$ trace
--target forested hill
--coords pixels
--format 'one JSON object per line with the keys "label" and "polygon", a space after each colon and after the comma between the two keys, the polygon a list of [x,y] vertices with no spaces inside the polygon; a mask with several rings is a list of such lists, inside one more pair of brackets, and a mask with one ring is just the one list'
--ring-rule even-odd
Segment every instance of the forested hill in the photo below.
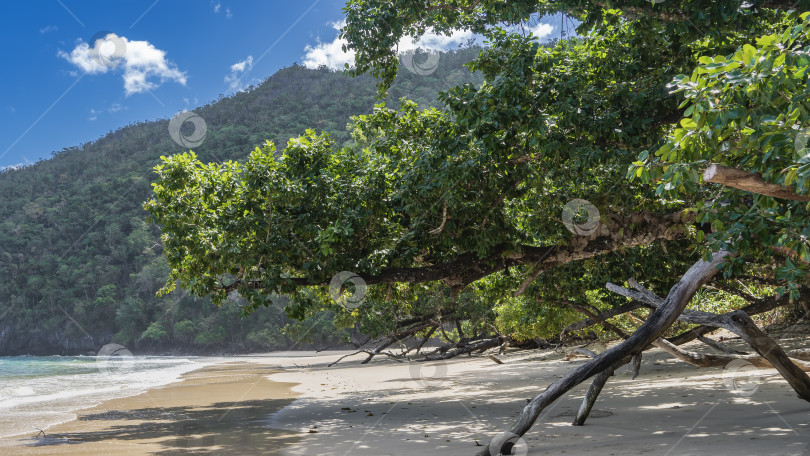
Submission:
{"label": "forested hill", "polygon": [[[346,337],[348,331],[335,329],[327,313],[304,324],[288,320],[278,306],[264,309],[245,319],[239,318],[239,301],[228,301],[221,309],[179,290],[159,299],[154,293],[164,285],[169,270],[161,253],[158,227],[148,224],[142,204],[148,198],[158,157],[184,151],[168,134],[168,119],[129,125],[83,146],[66,148],[33,165],[0,173],[0,355],[95,353],[104,343],[122,343],[134,352],[184,352],[193,353],[245,351],[307,346],[307,342],[323,347]],[[204,141],[193,149],[204,162],[244,158],[256,146],[269,139],[282,149],[288,138],[303,134],[306,128],[329,132],[340,141],[349,140],[345,127],[352,115],[368,113],[377,100],[375,81],[367,76],[353,78],[325,69],[312,70],[296,65],[281,70],[259,85],[194,110],[208,125]],[[475,78],[462,65],[479,51],[468,49],[442,55],[436,71],[426,76],[403,70],[389,93],[388,105],[397,104],[400,97],[412,99],[422,106],[437,105],[437,92]]]}

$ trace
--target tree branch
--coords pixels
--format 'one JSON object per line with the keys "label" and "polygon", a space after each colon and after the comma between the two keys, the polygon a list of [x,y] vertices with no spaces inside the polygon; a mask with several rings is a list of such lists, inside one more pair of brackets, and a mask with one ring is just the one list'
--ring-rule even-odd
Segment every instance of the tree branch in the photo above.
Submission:
{"label": "tree branch", "polygon": [[563,329],[560,336],[562,338],[567,334],[573,331],[577,331],[586,328],[609,318],[632,311],[646,306],[637,301],[634,301],[629,303],[609,309],[596,315],[599,319],[588,318],[575,323],[570,324]]}
{"label": "tree branch", "polygon": [[[462,253],[447,261],[427,266],[386,269],[375,275],[361,275],[367,285],[387,283],[418,283],[440,281],[455,289],[459,290],[481,278],[514,266],[537,265],[531,280],[550,268],[579,260],[595,257],[621,249],[647,245],[657,241],[678,239],[684,234],[684,225],[694,220],[694,213],[676,212],[664,215],[648,213],[636,214],[630,217],[609,216],[605,222],[601,222],[595,232],[589,236],[576,236],[563,245],[541,247],[525,245],[520,246],[504,245],[493,248],[488,255],[482,258],[475,252]],[[236,292],[241,285],[254,289],[264,289],[263,280],[245,281],[239,278],[232,283],[218,287],[214,287],[214,291]],[[329,284],[321,280],[308,277],[294,277],[285,279],[299,286],[319,286]],[[527,279],[516,294],[521,294],[532,281]]]}
{"label": "tree branch", "polygon": [[[729,253],[724,251],[714,254],[711,262],[699,261],[688,270],[677,284],[673,286],[664,303],[625,341],[604,351],[591,360],[577,367],[551,385],[527,404],[515,423],[508,432],[513,435],[522,436],[530,429],[544,408],[585,380],[598,373],[610,368],[630,356],[642,350],[661,335],[678,317],[697,290],[718,272],[717,266],[721,264]],[[489,449],[489,443],[477,455],[486,456],[502,453],[502,448]]]}
{"label": "tree branch", "polygon": [[810,197],[803,195],[799,195],[792,189],[768,182],[763,179],[760,173],[754,173],[736,168],[723,166],[712,164],[704,171],[703,178],[705,182],[716,183],[749,192],[777,198],[806,202],[810,201]]}

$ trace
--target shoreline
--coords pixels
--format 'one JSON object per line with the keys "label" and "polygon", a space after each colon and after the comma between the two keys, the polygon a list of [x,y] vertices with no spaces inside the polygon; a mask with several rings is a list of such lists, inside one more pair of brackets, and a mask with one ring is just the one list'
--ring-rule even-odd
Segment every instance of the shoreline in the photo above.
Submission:
{"label": "shoreline", "polygon": [[[5,408],[0,416],[0,445],[2,440],[28,435],[31,431],[48,430],[58,425],[76,420],[81,411],[92,408],[110,400],[127,398],[182,381],[183,375],[227,361],[223,358],[209,357],[205,358],[140,356],[132,358],[133,364],[123,364],[101,357],[79,357],[65,357],[69,360],[86,363],[70,372],[52,374],[54,379],[58,378],[64,381],[72,380],[71,374],[85,374],[84,381],[72,389],[56,390],[49,386],[34,383],[30,385],[20,382],[20,378],[11,376],[10,385],[4,385],[11,391],[23,391],[15,405],[4,404]],[[62,357],[54,355],[42,357],[26,355],[17,357],[1,357],[0,360],[11,361],[34,359],[50,360],[55,357],[58,363]],[[103,375],[102,382],[88,382],[86,367],[89,363],[91,371]],[[149,363],[157,371],[149,371],[148,378],[136,371]],[[172,364],[168,369],[158,364]],[[48,373],[42,378],[49,379]],[[127,377],[131,372],[135,377]],[[29,398],[37,399],[32,401],[25,400]],[[50,385],[56,384],[50,380]],[[50,408],[44,406],[50,404]]]}
{"label": "shoreline", "polygon": [[[38,439],[18,437],[9,448],[0,438],[0,455],[79,454],[245,454],[291,456],[398,456],[425,454],[469,456],[511,424],[528,400],[585,360],[581,358],[567,360],[563,351],[516,351],[498,356],[503,365],[484,357],[460,357],[445,361],[404,363],[382,357],[367,365],[358,364],[367,355],[359,354],[331,367],[327,365],[349,352],[284,352],[244,355],[185,374],[182,380],[137,396],[112,400],[80,412],[79,419],[52,427],[47,432],[53,444],[31,447]],[[753,384],[747,376],[740,380],[748,382],[742,392],[732,389],[723,368],[694,368],[655,348],[645,353],[639,378],[631,380],[631,367],[623,366],[608,382],[584,427],[570,425],[590,382],[585,382],[546,408],[530,431],[519,442],[517,454],[616,455],[689,455],[776,456],[810,454],[810,405],[799,399],[774,369],[756,369]],[[785,345],[808,346],[809,338],[790,341]],[[743,348],[739,341],[729,342],[737,348]],[[588,347],[600,352],[606,347]]]}
{"label": "shoreline", "polygon": [[272,381],[267,377],[280,370],[271,366],[238,358],[219,362],[185,373],[176,381],[132,396],[110,399],[75,412],[77,418],[46,427],[44,437],[33,432],[0,438],[0,455],[83,454],[127,455],[136,454],[194,454],[215,453],[277,455],[281,448],[298,440],[297,433],[269,428],[266,424],[269,415],[292,403],[297,394],[291,390],[295,384]]}

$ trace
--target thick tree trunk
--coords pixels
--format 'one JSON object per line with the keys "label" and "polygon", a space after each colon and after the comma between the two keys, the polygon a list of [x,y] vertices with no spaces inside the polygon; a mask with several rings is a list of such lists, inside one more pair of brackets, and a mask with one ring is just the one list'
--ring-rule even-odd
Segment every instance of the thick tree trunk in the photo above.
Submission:
{"label": "thick tree trunk", "polygon": [[[652,305],[637,300],[631,302],[602,312],[597,315],[598,319],[588,318],[571,324],[564,328],[561,334],[563,335],[573,331],[581,330],[615,316],[640,308],[648,308]],[[744,311],[747,315],[752,316],[766,312],[789,303],[789,296],[785,294],[780,297],[770,297],[758,299],[739,310]],[[676,336],[667,339],[667,341],[679,346],[700,338],[704,335],[718,329],[717,327],[704,325],[692,329]],[[800,290],[801,295],[810,294],[810,288],[802,286]],[[611,289],[612,284],[609,284],[607,289]],[[679,317],[679,319],[683,319],[687,317]]]}
{"label": "thick tree trunk", "polygon": [[767,360],[757,355],[725,355],[707,354],[699,353],[683,349],[669,342],[666,339],[660,338],[654,342],[655,346],[660,348],[680,360],[697,367],[723,367],[735,359],[740,359],[748,362],[757,367],[766,368],[771,368],[772,366]]}
{"label": "thick tree trunk", "polygon": [[[698,340],[723,353],[723,355],[707,354],[698,353],[682,349],[663,338],[657,339],[653,344],[681,360],[698,367],[724,367],[732,361],[737,359],[745,361],[756,367],[763,368],[770,368],[774,366],[763,356],[749,354],[732,349],[716,341],[700,336]],[[597,398],[608,379],[616,369],[609,369],[597,375],[587,393],[572,425],[579,426],[584,424]],[[747,307],[755,311],[764,311],[774,307],[773,302],[780,302],[782,299],[771,299],[760,300]],[[802,360],[810,359],[810,350],[794,350],[787,355]],[[577,309],[589,315],[591,320],[596,319],[610,330],[612,325],[607,325],[603,319],[583,309]],[[810,364],[793,361],[802,371],[810,371]],[[633,379],[637,377],[639,366],[635,364],[640,353],[633,357],[634,365],[634,372]],[[708,326],[701,326],[710,331],[718,328]],[[635,307],[642,307],[641,303],[634,301]],[[625,335],[619,331],[619,335],[626,339]],[[631,283],[637,283],[631,279]]]}
{"label": "thick tree trunk", "polygon": [[[642,350],[655,340],[676,320],[696,291],[718,272],[717,268],[722,262],[729,252],[720,252],[714,254],[711,262],[699,261],[688,270],[677,284],[673,286],[663,305],[657,308],[647,320],[625,341],[601,353],[591,360],[579,366],[548,387],[545,391],[534,398],[528,403],[514,425],[509,429],[509,433],[522,436],[530,429],[543,409],[567,392],[592,376],[610,368],[623,359]],[[490,449],[488,444],[479,452],[477,456],[490,456],[500,454],[501,448]]]}
{"label": "thick tree trunk", "polygon": [[803,195],[799,195],[792,189],[788,188],[765,181],[759,173],[754,173],[736,168],[721,166],[716,164],[712,164],[704,171],[703,178],[705,182],[715,183],[735,188],[753,193],[760,194],[777,198],[799,201],[810,201],[810,197]]}

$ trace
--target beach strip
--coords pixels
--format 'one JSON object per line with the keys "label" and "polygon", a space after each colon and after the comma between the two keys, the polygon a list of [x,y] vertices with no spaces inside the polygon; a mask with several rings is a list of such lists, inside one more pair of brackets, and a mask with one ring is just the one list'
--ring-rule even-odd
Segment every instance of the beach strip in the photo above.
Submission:
{"label": "beach strip", "polygon": [[0,439],[0,455],[57,455],[80,454],[86,455],[195,454],[237,454],[278,455],[281,449],[298,441],[299,433],[267,428],[267,416],[290,404],[298,394],[292,391],[293,383],[285,383],[268,380],[268,376],[279,371],[269,366],[247,362],[234,362],[210,366],[183,375],[180,381],[130,397],[108,400],[97,406],[79,411],[77,419],[48,428],[43,436],[34,431],[29,435]]}

